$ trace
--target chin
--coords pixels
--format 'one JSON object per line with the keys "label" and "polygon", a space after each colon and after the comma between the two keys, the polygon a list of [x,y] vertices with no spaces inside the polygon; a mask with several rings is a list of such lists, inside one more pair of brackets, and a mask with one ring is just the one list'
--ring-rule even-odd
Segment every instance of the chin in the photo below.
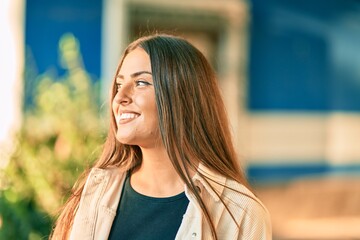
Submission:
{"label": "chin", "polygon": [[135,144],[134,144],[134,140],[128,137],[118,136],[116,136],[116,140],[122,144],[131,145],[137,145]]}

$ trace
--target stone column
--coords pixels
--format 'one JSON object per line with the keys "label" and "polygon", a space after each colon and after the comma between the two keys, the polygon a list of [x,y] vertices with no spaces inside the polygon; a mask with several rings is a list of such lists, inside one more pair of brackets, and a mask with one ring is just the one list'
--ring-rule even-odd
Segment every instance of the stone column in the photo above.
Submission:
{"label": "stone column", "polygon": [[232,128],[234,143],[240,159],[242,163],[247,154],[246,155],[247,143],[247,112],[246,108],[247,88],[247,80],[248,34],[248,10],[246,2],[241,1],[231,8],[229,7],[226,14],[228,23],[226,26],[226,33],[221,43],[222,47],[219,54],[224,63],[220,73],[220,82],[226,107]]}
{"label": "stone column", "polygon": [[1,54],[0,61],[0,70],[1,74],[0,87],[0,162],[0,169],[6,166],[15,146],[16,134],[19,129],[21,124],[22,108],[22,91],[23,83],[24,61],[24,14],[25,0],[0,0],[0,50]]}
{"label": "stone column", "polygon": [[[107,103],[109,99],[110,86],[115,74],[116,68],[123,50],[129,40],[128,37],[128,18],[127,13],[126,0],[103,0],[102,27],[102,46],[101,53],[102,51],[101,62],[101,81],[102,83],[101,88],[102,100]],[[109,106],[105,103],[105,107]]]}

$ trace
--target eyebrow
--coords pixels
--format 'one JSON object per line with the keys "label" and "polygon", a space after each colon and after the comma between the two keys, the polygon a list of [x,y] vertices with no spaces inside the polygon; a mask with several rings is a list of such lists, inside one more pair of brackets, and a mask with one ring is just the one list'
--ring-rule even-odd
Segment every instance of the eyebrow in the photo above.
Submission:
{"label": "eyebrow", "polygon": [[[132,78],[134,78],[140,75],[144,74],[148,74],[152,75],[152,73],[148,71],[140,71],[138,72],[133,73],[129,76]],[[124,79],[124,76],[120,74],[118,74],[117,77],[118,78]]]}

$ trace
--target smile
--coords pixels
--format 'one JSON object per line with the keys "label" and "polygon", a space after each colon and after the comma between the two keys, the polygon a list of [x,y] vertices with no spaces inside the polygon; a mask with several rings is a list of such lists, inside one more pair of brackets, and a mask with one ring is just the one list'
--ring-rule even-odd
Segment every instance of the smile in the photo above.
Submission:
{"label": "smile", "polygon": [[138,117],[139,115],[140,114],[132,113],[122,113],[120,116],[119,120],[129,119],[133,119]]}
{"label": "smile", "polygon": [[136,118],[140,116],[140,114],[134,113],[123,113],[119,116],[118,120],[119,118],[119,123],[122,124],[129,122]]}

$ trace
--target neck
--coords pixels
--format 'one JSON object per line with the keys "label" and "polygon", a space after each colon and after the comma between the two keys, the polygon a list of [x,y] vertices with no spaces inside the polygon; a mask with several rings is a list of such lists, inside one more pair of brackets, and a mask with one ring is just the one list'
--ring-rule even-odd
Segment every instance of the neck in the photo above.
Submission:
{"label": "neck", "polygon": [[176,195],[184,191],[184,184],[174,168],[166,151],[164,147],[158,147],[154,148],[142,148],[142,162],[140,166],[132,172],[130,182],[134,190],[144,195],[155,197],[167,197]]}

